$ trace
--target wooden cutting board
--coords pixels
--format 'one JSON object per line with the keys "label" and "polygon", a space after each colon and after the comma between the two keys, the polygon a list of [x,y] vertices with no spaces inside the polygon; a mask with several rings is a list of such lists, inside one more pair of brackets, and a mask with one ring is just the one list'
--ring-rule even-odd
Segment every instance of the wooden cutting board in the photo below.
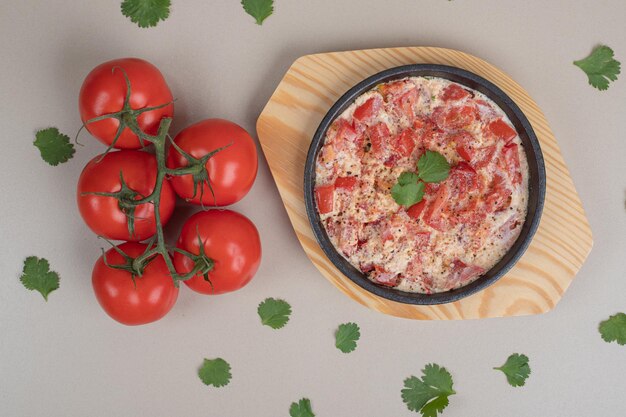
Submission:
{"label": "wooden cutting board", "polygon": [[[429,47],[404,47],[327,53],[303,56],[294,62],[280,83],[258,119],[257,130],[260,142],[290,219],[299,240],[308,256],[322,274],[349,297],[370,308],[386,314],[413,319],[470,319],[537,314],[551,310],[558,302],[587,257],[592,247],[592,234],[582,206],[556,141],[542,112],[524,89],[499,69],[481,59],[459,51]],[[347,278],[329,261],[316,242],[308,221],[303,200],[303,175],[306,157],[310,142],[323,116],[339,97],[355,84],[367,77],[388,68],[414,63],[425,63],[451,65],[471,71],[495,83],[513,99],[529,119],[540,141],[546,164],[547,186],[545,205],[540,226],[527,252],[509,273],[487,289],[454,303],[435,306],[417,306],[398,303],[374,295],[362,289]]]}

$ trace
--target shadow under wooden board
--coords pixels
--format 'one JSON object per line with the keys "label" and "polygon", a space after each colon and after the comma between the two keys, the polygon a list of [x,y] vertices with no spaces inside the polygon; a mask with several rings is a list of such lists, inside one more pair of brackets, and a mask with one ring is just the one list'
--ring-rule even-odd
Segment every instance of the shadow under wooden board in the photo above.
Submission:
{"label": "shadow under wooden board", "polygon": [[[297,236],[308,256],[324,276],[349,297],[368,307],[383,313],[406,318],[427,320],[442,319],[471,319],[538,314],[551,310],[558,302],[587,257],[592,247],[592,234],[582,206],[556,141],[542,112],[524,89],[499,69],[476,57],[455,50],[427,47],[404,47],[327,53],[304,56],[295,61],[282,80],[258,119],[257,130],[262,148]],[[316,242],[307,218],[303,197],[303,176],[306,156],[312,137],[325,114],[339,97],[358,82],[384,69],[414,63],[425,63],[451,65],[471,71],[496,84],[514,100],[530,121],[540,141],[545,160],[547,177],[546,199],[540,226],[528,250],[512,270],[493,285],[482,291],[459,301],[445,305],[419,306],[397,303],[371,294],[349,280],[329,261]]]}

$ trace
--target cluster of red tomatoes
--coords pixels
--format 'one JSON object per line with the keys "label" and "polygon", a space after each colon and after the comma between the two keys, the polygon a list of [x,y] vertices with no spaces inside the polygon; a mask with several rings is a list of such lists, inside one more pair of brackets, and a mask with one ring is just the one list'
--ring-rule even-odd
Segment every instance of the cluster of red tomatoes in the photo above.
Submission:
{"label": "cluster of red tomatoes", "polygon": [[107,251],[95,264],[92,277],[94,292],[101,306],[115,320],[128,325],[145,324],[159,319],[172,309],[178,295],[177,278],[189,276],[184,282],[190,289],[205,294],[218,294],[237,290],[248,283],[259,267],[261,255],[260,239],[257,229],[248,218],[231,210],[221,209],[203,210],[191,216],[184,224],[175,248],[165,251],[162,229],[172,216],[175,209],[177,195],[185,201],[204,206],[223,207],[237,202],[248,193],[256,177],[258,164],[256,146],[248,133],[238,125],[222,119],[204,120],[182,130],[169,144],[149,146],[141,133],[155,138],[164,119],[172,119],[174,111],[172,94],[159,70],[144,60],[129,58],[106,62],[93,69],[86,78],[80,91],[79,106],[82,121],[91,134],[111,149],[89,161],[81,174],[77,188],[77,203],[83,219],[93,232],[107,239],[126,241]]}

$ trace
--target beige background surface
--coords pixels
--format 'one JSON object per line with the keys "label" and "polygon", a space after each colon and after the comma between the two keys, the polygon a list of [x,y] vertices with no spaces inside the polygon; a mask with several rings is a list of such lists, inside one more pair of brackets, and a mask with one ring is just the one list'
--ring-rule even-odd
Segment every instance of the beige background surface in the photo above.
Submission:
{"label": "beige background surface", "polygon": [[[304,396],[311,398],[316,415],[338,417],[410,416],[400,397],[402,381],[432,361],[447,367],[453,375],[457,392],[443,416],[624,416],[626,348],[603,342],[596,331],[598,322],[618,311],[626,311],[626,213],[624,205],[626,186],[624,120],[626,109],[626,73],[606,92],[594,91],[571,61],[586,56],[597,43],[609,44],[626,65],[626,4],[622,0],[602,1],[414,0],[276,1],[276,12],[259,28],[236,1],[174,1],[171,18],[152,29],[139,29],[119,13],[119,1],[40,1],[1,2],[0,7],[0,124],[1,128],[0,225],[0,416],[288,416],[289,404]],[[102,244],[82,223],[74,203],[74,186],[83,165],[103,148],[86,135],[73,161],[58,167],[45,166],[31,142],[37,129],[53,125],[70,134],[79,127],[76,99],[84,75],[99,62],[127,55],[148,59],[162,70],[178,100],[173,131],[206,117],[227,117],[253,132],[256,118],[288,66],[300,55],[324,51],[408,45],[431,45],[463,50],[493,63],[516,79],[543,108],[561,147],[593,228],[595,245],[590,257],[555,311],[542,316],[455,322],[420,322],[393,318],[369,310],[348,299],[322,277],[307,259],[294,235],[263,158],[254,190],[234,208],[250,217],[260,230],[265,253],[260,271],[248,287],[230,295],[206,298],[184,288],[175,307],[165,319],[148,326],[128,329],[109,319],[98,306],[91,291],[90,274]],[[30,254],[46,257],[61,275],[61,287],[45,304],[39,295],[24,290],[18,280],[23,259]],[[258,324],[256,305],[267,296],[286,298],[295,310],[289,324],[278,332]],[[491,367],[500,365],[512,351],[528,354],[534,372],[524,388],[513,389]],[[232,382],[222,390],[205,387],[195,375],[203,357],[228,359],[234,369]],[[362,336],[356,351],[346,356],[334,348],[333,330],[346,320],[360,323]],[[189,210],[183,210],[169,229],[173,238]]]}

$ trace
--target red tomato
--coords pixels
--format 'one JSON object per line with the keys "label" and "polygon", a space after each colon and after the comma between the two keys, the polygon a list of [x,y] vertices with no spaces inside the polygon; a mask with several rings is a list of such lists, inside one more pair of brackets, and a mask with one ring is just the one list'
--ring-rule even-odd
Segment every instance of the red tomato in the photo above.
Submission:
{"label": "red tomato", "polygon": [[353,125],[347,122],[345,119],[341,118],[334,121],[329,130],[329,134],[328,134],[334,150],[339,151],[350,149],[351,143],[357,143],[363,138],[359,138]]}
{"label": "red tomato", "polygon": [[448,287],[449,289],[454,288],[461,286],[466,283],[473,280],[484,273],[485,269],[479,266],[473,265],[468,265],[463,262],[459,260],[454,260],[451,273],[447,281],[449,282]]}
{"label": "red tomato", "polygon": [[[205,254],[214,261],[214,267],[208,274],[210,282],[206,281],[202,275],[197,275],[183,282],[195,292],[206,294],[221,294],[237,290],[246,285],[253,277],[257,271],[261,260],[261,244],[258,232],[253,223],[246,217],[236,212],[228,210],[212,210],[198,212],[189,218],[184,225],[177,243],[177,247],[194,254],[200,254],[200,244],[202,244]],[[191,271],[194,266],[193,260],[177,252],[174,255],[174,262],[177,272],[182,275]]]}
{"label": "red tomato", "polygon": [[[173,99],[171,92],[159,70],[147,61],[135,58],[124,58],[106,62],[93,69],[87,76],[84,81],[79,94],[79,108],[81,119],[84,123],[93,118],[117,112],[123,109],[123,104],[126,97],[127,88],[122,69],[126,72],[131,85],[130,106],[135,110],[171,103]],[[162,108],[143,112],[137,118],[138,124],[142,131],[153,136],[157,133],[161,119],[173,116],[174,107],[172,103]],[[87,124],[86,128],[95,137],[106,145],[111,145],[114,139],[119,126],[119,120],[114,118],[107,119]],[[123,149],[136,149],[141,148],[141,143],[135,134],[125,128],[113,147]]]}
{"label": "red tomato", "polygon": [[472,161],[475,151],[473,146],[476,141],[474,137],[468,132],[462,131],[450,135],[448,140],[456,143],[456,148],[457,152],[464,160],[468,162]]}
{"label": "red tomato", "polygon": [[396,115],[401,116],[399,117],[406,116],[410,122],[415,118],[415,105],[418,100],[418,92],[416,88],[411,88],[394,100],[394,108]]}
{"label": "red tomato", "polygon": [[335,188],[339,188],[349,190],[353,190],[357,183],[357,178],[353,176],[349,176],[347,177],[339,177],[336,179],[334,184]]}
{"label": "red tomato", "polygon": [[402,157],[407,157],[411,155],[415,147],[416,143],[415,134],[413,130],[409,128],[407,128],[400,133],[395,139],[393,146],[395,151]]}
{"label": "red tomato", "polygon": [[500,211],[510,205],[512,191],[507,188],[505,179],[500,174],[496,174],[491,184],[490,185],[485,197],[485,202],[486,210],[490,213]]}
{"label": "red tomato", "polygon": [[[77,201],[80,213],[83,219],[93,232],[108,239],[119,240],[140,241],[153,236],[156,232],[154,209],[153,203],[146,203],[135,207],[134,216],[134,228],[135,234],[131,237],[128,227],[128,219],[120,205],[120,201],[114,197],[89,194],[94,192],[103,193],[114,193],[120,191],[122,187],[120,177],[122,176],[126,185],[137,194],[133,199],[131,195],[126,200],[135,200],[148,196],[153,192],[157,175],[157,163],[155,157],[147,152],[130,150],[124,150],[107,153],[104,157],[100,155],[91,160],[85,167],[80,175],[77,187]],[[162,225],[166,224],[172,215],[175,204],[175,194],[166,180],[161,189],[160,212]]]}
{"label": "red tomato", "polygon": [[489,123],[488,128],[490,132],[500,139],[501,139],[508,143],[517,136],[517,132],[502,119],[499,119]]}
{"label": "red tomato", "polygon": [[371,127],[368,130],[369,135],[372,146],[372,150],[375,154],[380,155],[384,154],[387,148],[389,140],[390,132],[386,123],[381,122]]}
{"label": "red tomato", "polygon": [[358,120],[365,123],[378,113],[382,105],[382,98],[378,95],[374,95],[363,103],[363,104],[356,108],[353,114],[354,119]]}
{"label": "red tomato", "polygon": [[464,128],[470,125],[475,121],[477,116],[475,108],[471,106],[454,106],[445,108],[441,107],[436,108],[433,113],[433,117],[438,126],[443,129],[450,130],[455,130]]}
{"label": "red tomato", "polygon": [[464,198],[468,192],[476,190],[478,187],[478,180],[476,171],[467,163],[462,161],[450,169],[449,177],[447,181],[448,185],[451,189],[453,194],[459,196],[458,198]]}
{"label": "red tomato", "polygon": [[[198,185],[194,197],[194,184],[192,174],[171,177],[171,184],[178,195],[189,202],[211,206],[224,206],[232,204],[242,199],[251,188],[256,178],[258,165],[257,148],[249,134],[242,128],[236,124],[222,119],[207,119],[188,127],[179,133],[174,140],[181,149],[193,157],[198,159],[219,148],[226,147],[208,159],[205,164],[214,196],[206,182]],[[167,167],[172,168],[177,168],[189,165],[187,161],[174,147],[170,146],[167,157]]]}
{"label": "red tomato", "polygon": [[497,152],[497,145],[492,145],[477,149],[474,155],[474,164],[478,170],[486,167],[490,165],[494,160],[496,156]]}
{"label": "red tomato", "polygon": [[411,218],[416,219],[416,220],[420,218],[420,216],[424,209],[426,204],[426,200],[423,200],[418,203],[415,204],[408,208],[407,213]]}
{"label": "red tomato", "polygon": [[[130,272],[109,267],[105,264],[103,255],[99,258],[94,267],[92,275],[92,284],[97,300],[108,315],[120,323],[127,325],[139,325],[148,323],[158,320],[167,314],[176,302],[179,290],[174,284],[162,255],[158,255],[145,266],[142,276],[135,277],[134,283]],[[131,258],[135,258],[145,252],[147,245],[133,242],[126,242],[117,247]],[[110,265],[123,265],[127,261],[112,247],[106,253],[106,262]]]}
{"label": "red tomato", "polygon": [[427,208],[424,213],[423,216],[424,221],[430,226],[439,231],[444,231],[448,229],[449,225],[447,221],[442,216],[445,207],[450,197],[450,190],[445,182],[440,186],[434,199],[430,201]]}
{"label": "red tomato", "polygon": [[444,101],[457,101],[467,97],[471,94],[468,91],[456,84],[451,84],[443,90],[442,99]]}
{"label": "red tomato", "polygon": [[521,184],[522,178],[518,148],[518,145],[514,143],[509,143],[503,147],[503,153],[504,163],[502,169],[506,171],[513,184]]}
{"label": "red tomato", "polygon": [[324,214],[332,212],[334,207],[334,185],[327,185],[325,186],[318,186],[315,188],[315,192],[318,209],[320,214]]}

